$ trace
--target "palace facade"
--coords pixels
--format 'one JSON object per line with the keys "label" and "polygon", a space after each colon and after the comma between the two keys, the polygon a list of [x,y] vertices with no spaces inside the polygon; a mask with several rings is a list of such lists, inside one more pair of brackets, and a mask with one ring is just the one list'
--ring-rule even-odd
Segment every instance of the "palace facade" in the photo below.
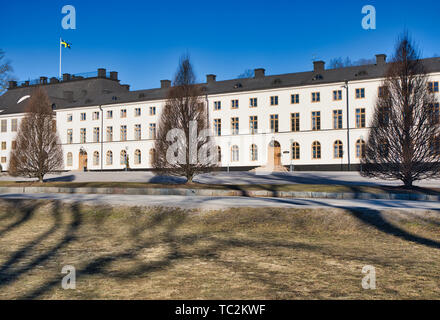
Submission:
{"label": "palace facade", "polygon": [[[376,56],[376,64],[326,70],[324,61],[315,61],[312,71],[277,75],[266,75],[264,69],[255,69],[253,78],[217,81],[215,75],[206,75],[206,82],[200,84],[207,106],[208,118],[220,155],[220,166],[226,170],[248,170],[271,163],[296,170],[355,170],[359,165],[374,110],[376,98],[380,94],[383,77],[387,67],[386,56],[382,54]],[[96,73],[77,75],[64,74],[62,79],[42,77],[36,81],[10,82],[8,90],[0,97],[0,162],[3,170],[7,170],[10,150],[16,146],[14,140],[29,98],[35,86],[41,85],[45,88],[51,100],[64,153],[65,170],[124,170],[127,166],[132,170],[151,170],[151,160],[154,156],[154,141],[161,113],[171,81],[162,79],[160,88],[135,91],[130,91],[129,86],[120,84],[117,72],[108,72],[104,69],[99,69]],[[438,94],[440,77],[440,57],[422,60],[430,74],[429,89]]]}

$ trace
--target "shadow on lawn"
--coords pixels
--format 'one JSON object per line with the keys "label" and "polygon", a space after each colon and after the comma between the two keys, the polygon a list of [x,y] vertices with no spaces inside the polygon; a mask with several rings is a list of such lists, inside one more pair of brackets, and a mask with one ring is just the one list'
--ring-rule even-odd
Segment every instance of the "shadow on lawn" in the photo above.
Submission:
{"label": "shadow on lawn", "polygon": [[[226,260],[221,257],[222,252],[239,248],[247,248],[253,250],[270,250],[280,248],[295,250],[320,251],[322,254],[331,256],[331,252],[314,245],[296,242],[262,241],[236,238],[220,239],[211,232],[204,232],[185,234],[176,231],[180,226],[184,226],[189,212],[176,209],[164,208],[156,208],[153,214],[147,219],[143,219],[146,213],[139,208],[133,208],[125,214],[130,218],[129,238],[131,245],[127,248],[117,248],[111,253],[99,255],[82,262],[76,271],[77,281],[96,275],[102,276],[108,279],[135,279],[139,277],[147,277],[151,274],[171,267],[185,259],[195,259],[211,261],[255,283],[260,283],[262,287],[271,288],[275,292],[287,291],[291,289],[285,284],[273,280],[274,275],[282,277],[282,271],[265,270],[251,262]],[[66,205],[71,219],[70,223],[64,223],[60,202],[54,202],[51,213],[52,225],[48,230],[29,241],[0,265],[0,290],[57,256],[66,254],[66,246],[81,238],[78,231],[83,222],[78,204]],[[349,210],[352,215],[363,222],[383,232],[400,238],[404,240],[433,248],[440,249],[439,242],[408,233],[384,219],[379,211],[362,208],[354,208]],[[1,231],[3,236],[31,219],[38,206],[19,201],[7,201],[11,206],[15,205],[22,208],[23,213],[18,215],[17,220]],[[56,275],[21,297],[23,299],[37,299],[52,290],[60,287],[62,276],[60,270]],[[154,248],[165,246],[167,250],[160,258],[154,261],[145,261],[145,249]],[[61,230],[65,230],[57,242],[46,249],[41,245],[43,241]],[[128,261],[134,261],[135,265],[128,268],[115,270],[111,268],[113,263]],[[95,226],[100,228],[108,217],[105,213],[93,217]],[[183,249],[184,246],[191,246],[193,250]],[[317,201],[313,201],[320,205],[324,203]],[[284,201],[282,198],[274,201]]]}

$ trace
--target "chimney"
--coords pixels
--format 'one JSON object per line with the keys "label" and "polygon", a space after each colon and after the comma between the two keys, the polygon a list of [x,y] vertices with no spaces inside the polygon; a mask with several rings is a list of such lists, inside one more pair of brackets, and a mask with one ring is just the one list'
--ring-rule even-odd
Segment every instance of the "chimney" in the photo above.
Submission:
{"label": "chimney", "polygon": [[12,89],[16,87],[17,87],[17,82],[15,81],[9,81],[9,88],[7,89]]}
{"label": "chimney", "polygon": [[376,57],[376,65],[384,65],[386,64],[386,60],[387,56],[384,54],[377,54]]}
{"label": "chimney", "polygon": [[265,69],[263,68],[256,68],[258,69],[254,69],[254,78],[263,78],[265,75]]}
{"label": "chimney", "polygon": [[69,102],[73,102],[73,91],[63,91],[63,98]]}
{"label": "chimney", "polygon": [[217,81],[216,80],[216,75],[212,74],[208,74],[207,76],[206,74],[206,79],[207,81],[205,82],[210,83]]}
{"label": "chimney", "polygon": [[50,77],[50,82],[51,84],[56,83],[60,82],[59,81],[57,78],[53,77],[51,79]]}
{"label": "chimney", "polygon": [[118,72],[113,71],[111,72],[110,73],[110,79],[114,80],[118,80]]}
{"label": "chimney", "polygon": [[325,69],[325,62],[323,61],[315,61],[313,62],[314,66],[314,71],[317,72],[323,72]]}
{"label": "chimney", "polygon": [[43,76],[41,77],[40,78],[40,84],[47,84],[47,80],[48,78]]}
{"label": "chimney", "polygon": [[106,69],[102,68],[99,68],[98,71],[98,78],[106,78]]}
{"label": "chimney", "polygon": [[126,84],[122,85],[120,85],[128,91],[130,91],[130,85]]}
{"label": "chimney", "polygon": [[68,73],[64,73],[63,76],[63,81],[70,81],[71,75]]}
{"label": "chimney", "polygon": [[161,83],[161,88],[167,88],[171,87],[171,81],[169,80],[162,80],[160,81]]}

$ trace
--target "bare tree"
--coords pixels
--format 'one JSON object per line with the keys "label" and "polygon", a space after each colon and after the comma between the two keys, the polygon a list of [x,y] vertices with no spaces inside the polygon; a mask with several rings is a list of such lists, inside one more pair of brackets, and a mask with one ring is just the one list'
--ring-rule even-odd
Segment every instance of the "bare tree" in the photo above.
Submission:
{"label": "bare tree", "polygon": [[211,171],[214,167],[216,162],[215,157],[218,155],[213,150],[212,140],[209,135],[206,106],[203,99],[200,86],[197,85],[192,66],[189,57],[183,56],[180,61],[178,69],[173,82],[173,86],[169,88],[168,97],[163,110],[158,128],[157,138],[155,144],[155,148],[156,152],[153,161],[153,166],[156,172],[163,174],[167,174],[186,177],[188,183],[191,183],[195,175],[201,173]]}
{"label": "bare tree", "polygon": [[0,49],[0,94],[2,94],[8,87],[8,81],[13,79],[12,78],[11,74],[13,71],[10,62],[11,61],[5,60],[5,53],[4,51]]}
{"label": "bare tree", "polygon": [[415,181],[439,176],[440,164],[439,107],[434,94],[429,86],[429,78],[420,56],[406,33],[400,38],[392,61],[386,72],[385,78],[379,92],[369,135],[365,148],[365,155],[362,161],[362,176],[375,177],[391,180],[401,180],[407,187],[411,187]]}
{"label": "bare tree", "polygon": [[41,183],[44,177],[47,173],[54,172],[61,169],[63,165],[63,156],[59,138],[56,130],[56,126],[50,101],[44,89],[40,88],[36,88],[32,93],[27,106],[26,113],[20,124],[16,139],[15,147],[11,152],[8,169],[9,173],[13,176],[22,176],[32,178],[38,178]]}
{"label": "bare tree", "polygon": [[254,70],[250,69],[246,69],[244,72],[237,76],[239,77],[236,78],[240,79],[249,78],[253,78],[254,76]]}

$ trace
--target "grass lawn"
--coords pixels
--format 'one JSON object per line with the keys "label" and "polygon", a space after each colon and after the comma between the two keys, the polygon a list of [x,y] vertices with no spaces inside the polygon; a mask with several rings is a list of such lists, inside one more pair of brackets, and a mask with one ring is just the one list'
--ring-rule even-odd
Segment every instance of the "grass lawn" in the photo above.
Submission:
{"label": "grass lawn", "polygon": [[[47,201],[4,201],[0,201],[0,299],[30,298],[53,299],[342,299],[440,299],[440,216],[438,212],[414,212],[393,211],[383,212],[350,210],[266,209],[245,208],[220,211],[204,211],[157,208],[91,207]],[[66,265],[74,265],[77,273],[77,290],[62,290],[61,285],[61,268]],[[376,290],[364,290],[360,284],[364,275],[361,270],[364,265],[374,265],[377,275]]]}
{"label": "grass lawn", "polygon": [[204,189],[231,190],[247,191],[256,190],[263,190],[275,192],[282,191],[298,191],[321,192],[329,192],[348,193],[353,192],[368,193],[372,193],[427,194],[440,195],[440,189],[434,188],[413,187],[412,189],[407,189],[402,186],[374,186],[326,184],[239,184],[235,185],[217,184],[202,184],[198,183],[184,184],[167,184],[132,182],[47,182],[43,183],[24,181],[0,181],[0,187],[34,187],[38,186],[49,187],[59,187],[78,188],[82,187],[99,188],[181,188]]}

